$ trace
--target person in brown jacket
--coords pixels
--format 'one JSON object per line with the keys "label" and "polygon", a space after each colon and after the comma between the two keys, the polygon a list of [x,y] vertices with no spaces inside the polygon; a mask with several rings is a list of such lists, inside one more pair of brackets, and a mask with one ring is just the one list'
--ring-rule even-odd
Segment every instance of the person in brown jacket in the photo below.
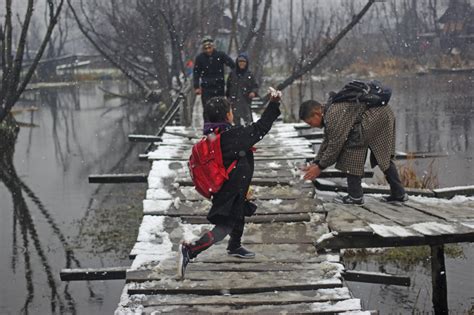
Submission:
{"label": "person in brown jacket", "polygon": [[332,94],[327,104],[323,105],[313,99],[302,103],[299,112],[300,119],[304,121],[312,127],[324,128],[324,140],[314,161],[308,166],[304,168],[305,173],[304,179],[313,180],[319,176],[322,170],[334,164],[336,168],[347,174],[348,194],[341,198],[337,198],[337,202],[360,205],[364,204],[363,192],[361,182],[368,149],[371,151],[370,159],[372,168],[378,165],[383,172],[390,186],[391,194],[384,197],[384,201],[391,202],[402,202],[408,199],[407,195],[399,177],[393,158],[395,151],[395,118],[392,110],[388,103],[391,93],[390,89],[388,95],[384,95],[380,82],[376,81],[365,83],[358,81],[353,81],[337,93]]}

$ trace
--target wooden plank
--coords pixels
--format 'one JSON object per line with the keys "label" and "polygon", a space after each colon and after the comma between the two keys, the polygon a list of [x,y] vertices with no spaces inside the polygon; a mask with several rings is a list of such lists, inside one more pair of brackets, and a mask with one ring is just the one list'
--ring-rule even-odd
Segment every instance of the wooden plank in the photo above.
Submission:
{"label": "wooden plank", "polygon": [[241,261],[234,261],[226,263],[192,262],[187,270],[191,272],[204,271],[228,271],[239,272],[243,271],[248,272],[264,272],[271,271],[275,272],[282,271],[280,272],[299,271],[304,272],[307,270],[321,270],[321,262],[316,262],[308,263],[302,261],[298,263],[272,262],[272,261],[263,263],[261,262],[254,262],[251,260],[243,262]]}
{"label": "wooden plank", "polygon": [[[474,233],[470,232],[471,233],[453,233],[441,235],[442,234],[426,236],[419,234],[420,235],[406,236],[392,236],[382,237],[378,235],[373,236],[360,234],[341,234],[329,238],[325,238],[315,244],[318,251],[323,251],[329,249],[358,248],[389,247],[414,246],[425,245],[438,245],[451,243],[470,242],[474,242]],[[395,229],[389,231],[391,235],[396,235],[398,231]]]}
{"label": "wooden plank", "polygon": [[[297,199],[314,198],[314,192],[315,194],[314,186],[307,184],[298,185],[284,186],[280,185],[272,186],[251,186],[253,195],[253,199],[264,200],[280,199],[283,200],[291,199],[289,200]],[[161,200],[170,199],[174,200],[178,198],[182,201],[195,201],[204,200],[205,198],[197,192],[195,188],[191,186],[183,186],[175,187],[173,186],[167,190],[161,188],[159,189],[147,189],[146,199],[151,200]]]}
{"label": "wooden plank", "polygon": [[409,277],[389,274],[377,272],[372,272],[351,270],[347,270],[342,273],[344,280],[358,282],[375,283],[393,285],[405,286],[409,287],[411,282]]}
{"label": "wooden plank", "polygon": [[434,193],[437,198],[445,198],[449,199],[457,195],[474,196],[474,185],[470,185],[472,186],[467,186],[455,187],[447,188],[433,189]]}
{"label": "wooden plank", "polygon": [[[277,222],[285,222],[289,223],[296,222],[309,222],[311,219],[310,215],[306,213],[300,214],[288,214],[266,215],[255,215],[250,217],[246,217],[245,220],[246,223],[265,224],[269,224]],[[195,224],[206,224],[209,222],[205,216],[181,216],[181,218],[184,223]]]}
{"label": "wooden plank", "polygon": [[240,307],[256,305],[284,305],[298,303],[305,303],[346,300],[351,298],[350,292],[346,287],[340,288],[300,291],[279,291],[267,293],[255,293],[251,295],[220,295],[210,296],[188,295],[149,295],[146,300],[139,303],[145,307],[153,306],[176,305],[187,305],[191,306],[196,305],[231,305]]}
{"label": "wooden plank", "polygon": [[[236,264],[235,263],[243,264],[252,263],[250,264],[261,263],[265,264],[274,263],[299,263],[303,262],[308,263],[330,261],[337,262],[340,258],[338,254],[324,254],[318,255],[315,246],[311,244],[247,244],[244,237],[243,243],[246,248],[255,252],[256,254],[255,258],[250,260],[245,260],[226,255],[226,250],[227,244],[225,241],[214,245],[198,256],[193,263],[200,263]],[[162,247],[155,248],[148,243],[143,248],[139,248],[139,241],[129,255],[133,258],[138,255],[158,255],[160,258],[163,254]],[[174,269],[176,262],[175,256],[169,259],[170,268]],[[180,239],[175,239],[172,244],[179,244]]]}
{"label": "wooden plank", "polygon": [[362,207],[354,206],[347,205],[348,209],[349,207],[348,211],[353,215],[357,217],[368,224],[386,224],[390,221],[384,217],[370,211]]}
{"label": "wooden plank", "polygon": [[[288,186],[292,183],[294,179],[291,177],[277,177],[263,178],[253,177],[251,183],[251,185],[258,186]],[[181,178],[177,178],[175,182],[179,184],[181,186],[194,186],[194,183],[192,181],[190,177],[179,177]]]}
{"label": "wooden plank", "polygon": [[196,282],[191,280],[187,281],[173,281],[169,279],[160,280],[146,283],[132,283],[129,287],[128,294],[143,294],[147,295],[156,294],[191,294],[210,295],[219,294],[223,292],[230,294],[246,294],[263,292],[282,291],[309,290],[313,290],[325,288],[334,288],[342,286],[341,280],[336,278],[316,280],[295,274],[295,278],[288,278],[275,280],[274,275],[270,277],[265,277],[260,273],[256,273],[251,276],[254,278],[246,279],[242,279],[242,275],[237,275],[238,280],[225,277],[225,273],[222,273],[220,278],[216,280],[209,280],[203,279],[203,281]]}
{"label": "wooden plank", "polygon": [[446,269],[445,264],[444,249],[444,245],[433,245],[435,246],[430,246],[431,252],[432,292],[432,301],[435,312],[435,314],[449,314],[448,301],[447,284]]}
{"label": "wooden plank", "polygon": [[471,208],[470,205],[457,204],[457,205],[444,204],[424,203],[409,199],[408,201],[404,203],[406,207],[407,206],[416,210],[438,218],[443,219],[447,221],[451,221],[455,222],[461,219],[473,218],[474,207]]}
{"label": "wooden plank", "polygon": [[60,273],[60,277],[61,281],[72,281],[85,280],[89,281],[94,280],[105,280],[126,279],[126,272],[129,267],[127,266],[125,267],[119,267],[97,268],[71,269],[62,269]]}
{"label": "wooden plank", "polygon": [[444,157],[449,156],[445,153],[441,153],[421,152],[408,152],[396,151],[395,154],[394,158],[397,160],[402,160],[420,158],[433,158]]}
{"label": "wooden plank", "polygon": [[158,142],[162,141],[162,138],[158,136],[150,135],[136,135],[132,134],[127,136],[130,142]]}
{"label": "wooden plank", "polygon": [[[347,185],[343,184],[338,184],[325,179],[324,180],[318,179],[313,180],[315,187],[319,190],[324,191],[347,192]],[[363,189],[364,193],[369,194],[390,194],[390,188],[387,186],[364,186]],[[429,197],[434,197],[434,192],[430,190],[418,189],[409,188],[405,188],[407,194],[412,195],[417,195]]]}
{"label": "wooden plank", "polygon": [[324,208],[328,213],[326,220],[331,231],[339,233],[361,234],[372,235],[373,233],[372,229],[368,225],[368,224],[359,218],[350,213],[352,208],[355,206],[340,205],[332,203],[324,204]]}
{"label": "wooden plank", "polygon": [[[317,178],[346,178],[347,174],[338,170],[334,169],[326,169],[322,171],[320,176]],[[374,172],[369,170],[365,170],[363,176],[361,177],[368,178],[372,178],[374,174]]]}
{"label": "wooden plank", "polygon": [[389,221],[391,221],[397,224],[406,226],[414,223],[432,221],[438,218],[428,216],[409,208],[402,205],[398,206],[387,203],[378,202],[371,200],[371,202],[367,202],[362,206],[369,211],[385,218]]}
{"label": "wooden plank", "polygon": [[[149,215],[164,215],[176,217],[177,216],[202,216],[207,214],[212,204],[208,200],[194,201],[166,200],[143,200],[144,210],[144,214]],[[321,202],[316,199],[308,199],[284,200],[280,199],[270,200],[255,200],[255,203],[258,207],[256,214],[281,214],[304,213],[310,213],[323,212],[324,210],[321,206]]]}
{"label": "wooden plank", "polygon": [[[290,155],[260,156],[255,156],[255,161],[271,161],[292,160],[300,160],[305,161],[314,159],[314,154],[294,154]],[[170,154],[167,152],[159,152],[155,151],[148,154],[148,159],[151,160],[177,161],[187,161],[189,157],[190,153],[174,154]]]}
{"label": "wooden plank", "polygon": [[[202,270],[193,271],[190,269],[186,271],[186,280],[183,284],[182,288],[192,293],[194,287],[203,286],[214,287],[225,287],[234,282],[240,282],[241,288],[251,288],[257,282],[265,283],[270,287],[272,284],[279,285],[282,281],[284,285],[292,284],[288,280],[292,280],[296,283],[303,284],[309,279],[317,280],[321,281],[326,279],[330,280],[335,279],[339,280],[340,272],[343,265],[328,263],[315,265],[315,268],[303,270],[293,270],[285,271],[281,270],[273,271],[268,271],[224,270],[225,271],[214,270],[210,271]],[[181,281],[176,281],[176,271],[171,274],[162,271],[158,272],[151,270],[140,271],[128,272],[126,280],[129,283],[139,283],[151,281],[156,282],[169,282],[175,279],[171,285],[180,287]],[[158,287],[163,285],[157,283]],[[191,282],[197,283],[195,286]]]}
{"label": "wooden plank", "polygon": [[89,175],[88,179],[90,184],[91,183],[146,183],[147,181],[148,175],[143,173],[139,173],[137,174],[97,174]]}
{"label": "wooden plank", "polygon": [[349,300],[323,302],[303,303],[299,303],[280,305],[277,304],[249,306],[243,308],[239,305],[235,306],[231,305],[194,305],[190,306],[184,305],[162,306],[148,307],[141,310],[141,314],[146,315],[166,313],[171,314],[206,314],[215,313],[230,314],[234,313],[241,314],[301,314],[305,313],[314,314],[322,314],[326,315],[344,313],[356,315],[360,315],[367,314],[367,312],[360,312],[361,308],[361,304],[359,299],[347,299]]}
{"label": "wooden plank", "polygon": [[[286,169],[282,169],[276,170],[272,169],[256,168],[254,171],[253,178],[269,178],[276,179],[274,178],[294,179],[300,173],[293,169],[294,168],[287,167]],[[186,178],[190,178],[190,174],[188,169],[186,168],[179,172],[177,176],[180,177]]]}
{"label": "wooden plank", "polygon": [[304,129],[298,130],[298,136],[303,137],[307,139],[320,139],[324,138],[324,131],[318,128],[312,128],[308,129]]}

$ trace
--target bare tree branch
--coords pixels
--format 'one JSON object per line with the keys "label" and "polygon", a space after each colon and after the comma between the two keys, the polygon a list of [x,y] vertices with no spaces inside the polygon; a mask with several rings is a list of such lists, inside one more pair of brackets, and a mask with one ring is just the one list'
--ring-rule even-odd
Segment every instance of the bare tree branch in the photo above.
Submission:
{"label": "bare tree branch", "polygon": [[305,65],[296,71],[289,77],[279,84],[277,87],[278,90],[282,90],[292,84],[293,82],[312,69],[324,59],[336,46],[339,41],[359,22],[375,1],[376,0],[369,0],[363,8],[358,14],[354,16],[350,23],[330,42],[324,48],[319,54]]}

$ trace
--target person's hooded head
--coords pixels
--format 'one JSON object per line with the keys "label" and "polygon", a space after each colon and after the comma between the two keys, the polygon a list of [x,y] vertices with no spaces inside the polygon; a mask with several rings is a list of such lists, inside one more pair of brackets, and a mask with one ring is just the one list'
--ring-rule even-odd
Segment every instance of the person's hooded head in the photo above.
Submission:
{"label": "person's hooded head", "polygon": [[236,66],[237,64],[236,70],[238,74],[242,74],[248,71],[249,62],[248,55],[245,53],[240,53],[236,59]]}

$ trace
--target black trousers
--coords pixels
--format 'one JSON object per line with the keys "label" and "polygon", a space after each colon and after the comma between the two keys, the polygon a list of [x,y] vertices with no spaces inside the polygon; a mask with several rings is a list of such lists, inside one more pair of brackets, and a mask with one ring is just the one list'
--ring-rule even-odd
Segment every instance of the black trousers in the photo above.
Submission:
{"label": "black trousers", "polygon": [[205,114],[204,107],[205,109],[205,104],[212,98],[218,96],[225,96],[225,91],[222,87],[222,89],[207,89],[203,88],[202,91],[201,98],[203,109],[203,120],[204,122],[208,122],[208,119]]}
{"label": "black trousers", "polygon": [[[391,159],[389,167],[384,173],[386,179],[390,186],[391,194],[393,196],[397,196],[397,197],[405,195],[405,190],[401,182],[395,163]],[[348,190],[348,194],[352,197],[359,198],[363,196],[363,190],[361,184],[361,176],[352,175],[348,174],[347,177]]]}

